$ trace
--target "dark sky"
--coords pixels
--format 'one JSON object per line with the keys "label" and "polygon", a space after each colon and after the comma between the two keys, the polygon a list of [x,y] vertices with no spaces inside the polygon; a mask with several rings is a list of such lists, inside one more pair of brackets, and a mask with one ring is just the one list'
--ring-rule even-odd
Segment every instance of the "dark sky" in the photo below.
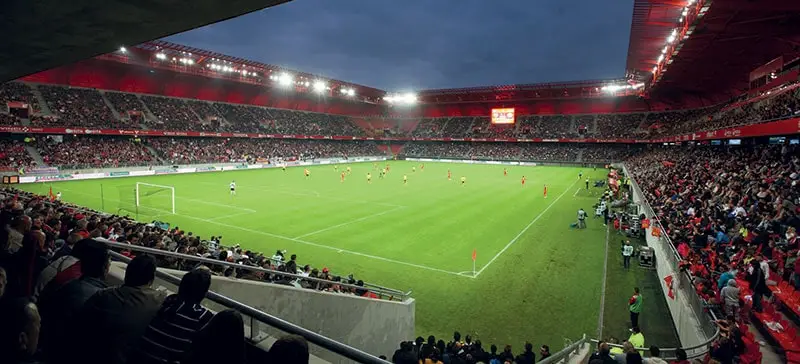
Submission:
{"label": "dark sky", "polygon": [[289,3],[220,23],[173,36],[167,40],[225,54],[391,91],[412,91],[426,89],[615,78],[623,76],[631,23],[633,0],[295,0]]}

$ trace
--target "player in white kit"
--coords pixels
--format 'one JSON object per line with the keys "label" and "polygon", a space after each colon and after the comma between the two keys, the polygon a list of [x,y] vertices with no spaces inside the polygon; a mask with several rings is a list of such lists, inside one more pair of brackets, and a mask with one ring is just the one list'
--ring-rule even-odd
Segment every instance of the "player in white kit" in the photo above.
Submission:
{"label": "player in white kit", "polygon": [[230,194],[231,196],[235,196],[236,194],[236,185],[235,181],[232,181],[230,184]]}

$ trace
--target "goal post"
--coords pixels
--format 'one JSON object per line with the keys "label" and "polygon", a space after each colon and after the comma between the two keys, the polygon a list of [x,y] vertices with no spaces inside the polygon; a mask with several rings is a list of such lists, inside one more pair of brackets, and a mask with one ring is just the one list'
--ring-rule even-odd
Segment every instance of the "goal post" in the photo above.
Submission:
{"label": "goal post", "polygon": [[141,182],[136,182],[135,189],[135,203],[138,208],[144,208],[169,211],[170,213],[175,214],[175,188],[171,186],[153,184]]}

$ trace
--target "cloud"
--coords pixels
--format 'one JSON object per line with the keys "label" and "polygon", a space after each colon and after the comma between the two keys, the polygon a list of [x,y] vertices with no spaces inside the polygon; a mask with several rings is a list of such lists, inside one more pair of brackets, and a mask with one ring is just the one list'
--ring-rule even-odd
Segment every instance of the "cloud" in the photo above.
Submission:
{"label": "cloud", "polygon": [[623,76],[630,28],[632,0],[599,1],[593,0],[510,0],[495,1],[475,0],[408,0],[400,2],[385,0],[297,0],[286,4],[174,36],[167,40],[235,56],[388,90],[410,90],[522,83],[550,82],[618,77]]}

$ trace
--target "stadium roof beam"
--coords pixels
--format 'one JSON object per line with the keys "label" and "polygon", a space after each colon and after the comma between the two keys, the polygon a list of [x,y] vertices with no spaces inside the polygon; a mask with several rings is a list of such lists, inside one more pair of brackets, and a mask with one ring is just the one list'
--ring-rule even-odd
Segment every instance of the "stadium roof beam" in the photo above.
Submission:
{"label": "stadium roof beam", "polygon": [[8,0],[3,5],[4,11],[0,12],[0,34],[4,35],[0,46],[0,83],[30,74],[118,50],[120,46],[135,45],[287,2],[292,0],[199,0],[188,3],[178,0],[166,0],[141,2],[120,0],[96,0],[74,1],[52,0]]}

